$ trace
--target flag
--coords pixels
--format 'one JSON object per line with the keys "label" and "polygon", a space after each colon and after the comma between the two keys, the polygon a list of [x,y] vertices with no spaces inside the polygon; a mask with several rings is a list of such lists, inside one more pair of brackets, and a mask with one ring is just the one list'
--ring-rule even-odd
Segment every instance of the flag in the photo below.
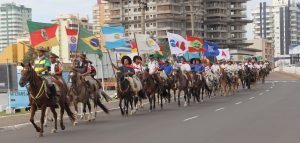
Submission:
{"label": "flag", "polygon": [[124,38],[124,34],[125,28],[121,26],[117,26],[119,27],[102,27],[102,32],[106,42],[105,44],[107,49],[114,49],[119,47],[123,47],[126,43]]}
{"label": "flag", "polygon": [[136,34],[135,37],[138,49],[140,54],[149,53],[156,51],[159,51],[160,49],[159,45],[148,35],[146,34]]}
{"label": "flag", "polygon": [[40,47],[50,47],[55,46],[59,44],[56,38],[56,30],[58,26],[58,24],[42,23],[30,21],[27,21],[28,29],[29,29],[30,37],[31,44],[33,48]]}
{"label": "flag", "polygon": [[203,39],[195,37],[186,36],[188,43],[188,52],[204,52],[203,43]]}
{"label": "flag", "polygon": [[100,44],[99,40],[93,33],[82,27],[81,26],[79,30],[78,41],[78,47],[77,51],[89,54],[98,54],[99,56],[100,57],[102,53],[100,48]]}
{"label": "flag", "polygon": [[119,47],[114,49],[116,53],[131,53],[132,51],[132,43],[130,39],[128,38],[123,39],[125,40],[125,45],[123,47]]}
{"label": "flag", "polygon": [[185,52],[184,55],[183,55],[186,60],[190,60],[194,58],[201,58],[201,54],[198,52]]}
{"label": "flag", "polygon": [[219,54],[216,58],[218,59],[216,60],[221,60],[225,59],[226,60],[230,60],[230,52],[228,48],[226,49],[219,49]]}
{"label": "flag", "polygon": [[169,33],[167,31],[167,35],[170,48],[171,54],[180,55],[184,54],[187,50],[188,42],[181,36],[177,34]]}
{"label": "flag", "polygon": [[204,50],[205,48],[204,56],[209,57],[218,56],[219,54],[219,46],[217,44],[208,42],[204,42]]}
{"label": "flag", "polygon": [[74,30],[70,29],[69,29],[65,27],[68,38],[68,40],[69,48],[71,52],[75,52],[77,48],[77,42],[78,36],[78,32]]}

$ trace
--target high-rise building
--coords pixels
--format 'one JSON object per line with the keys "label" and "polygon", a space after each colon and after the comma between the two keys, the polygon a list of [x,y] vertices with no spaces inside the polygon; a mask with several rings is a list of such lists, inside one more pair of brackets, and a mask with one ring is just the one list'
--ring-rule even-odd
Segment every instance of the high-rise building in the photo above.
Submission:
{"label": "high-rise building", "polygon": [[246,31],[245,28],[246,24],[252,22],[246,19],[246,5],[247,0],[204,0],[204,6],[206,10],[205,19],[205,38],[207,41],[216,42],[223,48],[239,49],[247,47],[250,43],[246,43],[246,39],[245,35]]}
{"label": "high-rise building", "polygon": [[[158,39],[162,38],[166,38],[166,32],[176,33],[184,36],[187,35],[192,35],[192,31],[194,31],[194,36],[204,36],[203,15],[203,5],[202,0],[142,0],[123,0],[125,1],[117,0],[109,0],[110,12],[110,20],[107,24],[114,25],[120,25],[124,26],[126,30],[124,35],[133,35],[133,33],[141,33],[141,6],[140,2],[146,2],[148,8],[145,12],[145,33],[152,35]],[[190,17],[192,13],[193,17]]]}
{"label": "high-rise building", "polygon": [[27,8],[23,5],[17,5],[14,3],[5,3],[0,5],[0,52],[1,52],[3,48],[11,44],[16,43],[16,39],[19,33],[21,33],[28,32],[27,21],[32,19],[32,17],[31,8]]}
{"label": "high-rise building", "polygon": [[102,51],[106,51],[104,47],[105,45],[105,39],[103,37],[102,33],[100,31],[101,27],[106,26],[108,26],[107,22],[110,20],[110,16],[109,3],[107,1],[103,0],[97,0],[97,4],[93,6],[93,19],[94,29],[93,31],[96,35],[100,37],[100,41],[101,49]]}
{"label": "high-rise building", "polygon": [[[252,11],[252,14],[254,23],[253,27],[254,37],[257,38],[261,37],[268,40],[273,43],[272,47],[274,48],[274,61],[276,65],[283,64],[288,64],[292,63],[292,59],[290,54],[294,53],[289,53],[289,49],[291,45],[295,44],[296,45],[300,44],[300,8],[297,4],[297,0],[273,0],[271,5],[267,5],[266,2],[262,3]],[[300,60],[298,56],[294,58],[293,63]]]}

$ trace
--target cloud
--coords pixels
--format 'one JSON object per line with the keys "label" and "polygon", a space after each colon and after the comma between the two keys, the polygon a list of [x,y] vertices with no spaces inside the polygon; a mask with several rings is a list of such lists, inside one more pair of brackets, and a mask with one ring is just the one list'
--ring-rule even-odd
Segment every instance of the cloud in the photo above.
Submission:
{"label": "cloud", "polygon": [[91,20],[93,7],[96,3],[96,0],[1,0],[1,3],[10,2],[14,2],[18,5],[24,5],[25,7],[32,8],[32,12],[33,20],[35,21],[46,22],[50,22],[54,19],[61,14],[75,14],[79,13],[81,17],[82,16],[89,16]]}

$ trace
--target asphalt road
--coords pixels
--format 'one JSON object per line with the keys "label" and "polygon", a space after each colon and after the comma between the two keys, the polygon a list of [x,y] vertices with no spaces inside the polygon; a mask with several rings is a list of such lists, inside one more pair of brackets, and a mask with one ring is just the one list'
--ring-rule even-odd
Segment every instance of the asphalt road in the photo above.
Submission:
{"label": "asphalt road", "polygon": [[147,107],[136,114],[128,117],[121,117],[119,111],[115,111],[108,115],[101,114],[95,122],[90,123],[81,121],[78,126],[74,127],[67,123],[67,129],[54,134],[50,134],[51,127],[48,127],[45,132],[45,137],[39,138],[32,126],[25,127],[14,131],[0,133],[0,143],[55,143],[60,142],[81,143],[85,142],[118,143],[197,143],[296,143],[300,141],[300,89],[300,82],[292,77],[277,73],[273,73],[264,85],[258,84],[251,90],[241,90],[236,96],[219,97],[219,96],[201,103],[193,103],[188,107],[177,107],[176,103],[165,104],[164,110],[158,109],[150,114]]}

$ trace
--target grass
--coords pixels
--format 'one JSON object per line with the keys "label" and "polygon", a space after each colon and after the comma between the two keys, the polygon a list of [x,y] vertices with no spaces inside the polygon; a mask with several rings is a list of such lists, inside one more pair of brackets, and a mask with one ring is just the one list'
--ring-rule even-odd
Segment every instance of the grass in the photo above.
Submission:
{"label": "grass", "polygon": [[19,112],[14,113],[16,114],[7,114],[6,111],[0,112],[0,116],[7,116],[16,115],[25,114],[29,112],[25,111],[25,109],[21,109],[21,111]]}

